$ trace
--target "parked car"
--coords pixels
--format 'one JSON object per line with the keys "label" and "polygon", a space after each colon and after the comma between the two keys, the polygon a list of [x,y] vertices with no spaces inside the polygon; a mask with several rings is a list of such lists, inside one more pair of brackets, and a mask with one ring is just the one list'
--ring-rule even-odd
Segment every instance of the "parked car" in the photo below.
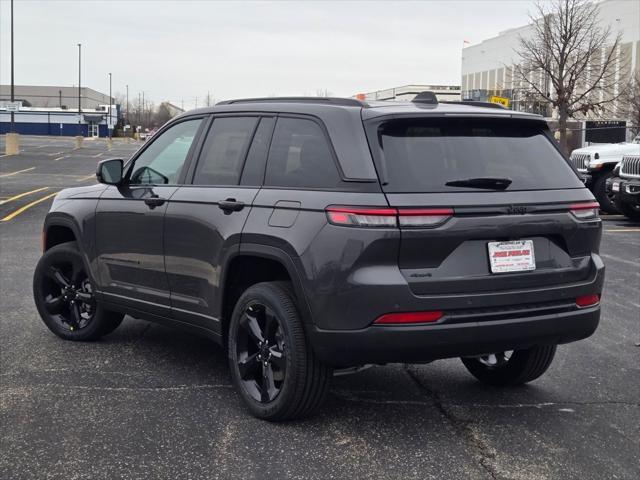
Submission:
{"label": "parked car", "polygon": [[232,381],[251,414],[274,422],[311,414],[320,406],[328,390],[332,372],[369,364],[420,363],[458,356],[474,377],[490,385],[511,386],[533,381],[549,368],[558,345],[586,338],[596,330],[605,270],[598,252],[602,229],[597,202],[559,150],[542,117],[503,109],[439,103],[434,98],[414,103],[366,103],[351,99],[319,98],[281,98],[236,100],[189,112],[170,121],[126,163],[119,159],[104,160],[97,168],[98,185],[68,189],[57,194],[43,227],[43,254],[34,273],[33,293],[45,326],[64,340],[94,340],[115,330],[126,314],[203,334],[226,348]]}
{"label": "parked car", "polygon": [[615,177],[611,187],[615,197],[615,202],[620,212],[629,218],[636,221],[640,221],[640,152],[635,155],[624,155],[618,168],[618,177]]}
{"label": "parked car", "polygon": [[623,155],[628,154],[638,154],[640,151],[640,135],[637,135],[631,143],[602,144],[589,146],[574,150],[571,154],[570,159],[574,166],[582,175],[586,185],[591,189],[604,212],[611,213],[617,213],[618,209],[616,205],[613,193],[606,189],[607,180],[613,177],[613,169],[621,160]]}

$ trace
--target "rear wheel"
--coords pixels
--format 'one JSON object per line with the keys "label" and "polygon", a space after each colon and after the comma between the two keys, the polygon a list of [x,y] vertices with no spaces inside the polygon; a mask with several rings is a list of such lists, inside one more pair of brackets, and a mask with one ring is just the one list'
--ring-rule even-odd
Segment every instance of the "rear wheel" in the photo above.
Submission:
{"label": "rear wheel", "polygon": [[615,194],[611,191],[607,193],[606,185],[607,179],[614,177],[613,171],[608,171],[597,176],[594,181],[592,191],[600,205],[600,209],[605,212],[611,214],[619,213],[615,201]]}
{"label": "rear wheel", "polygon": [[295,305],[294,298],[287,284],[280,282],[265,282],[253,286],[246,290],[236,304],[229,327],[228,344],[229,363],[233,382],[251,413],[258,418],[274,421],[282,421],[310,415],[321,405],[328,391],[332,370],[318,361],[305,337],[301,319]]}
{"label": "rear wheel", "polygon": [[124,315],[106,310],[95,299],[93,284],[90,280],[81,255],[74,241],[51,247],[40,259],[35,269],[33,281],[33,293],[37,309],[45,325],[55,334],[63,339],[84,341],[97,339],[115,330],[123,320]]}
{"label": "rear wheel", "polygon": [[467,357],[461,359],[468,371],[483,383],[496,386],[517,386],[535,380],[546,372],[554,357],[556,349],[556,345],[534,347],[524,350],[519,350],[495,353],[478,357]]}

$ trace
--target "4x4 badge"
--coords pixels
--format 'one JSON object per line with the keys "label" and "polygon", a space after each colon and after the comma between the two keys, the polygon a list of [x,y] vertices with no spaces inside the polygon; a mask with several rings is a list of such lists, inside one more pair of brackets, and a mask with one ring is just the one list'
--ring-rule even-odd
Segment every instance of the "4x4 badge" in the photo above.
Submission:
{"label": "4x4 badge", "polygon": [[527,213],[527,207],[525,206],[521,206],[510,205],[507,209],[508,214],[513,215],[523,215]]}

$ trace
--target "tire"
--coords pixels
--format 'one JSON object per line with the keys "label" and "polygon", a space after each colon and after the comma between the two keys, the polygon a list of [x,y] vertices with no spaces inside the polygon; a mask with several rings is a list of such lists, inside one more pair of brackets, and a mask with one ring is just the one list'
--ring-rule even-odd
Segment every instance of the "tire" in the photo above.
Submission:
{"label": "tire", "polygon": [[33,295],[38,312],[46,326],[57,336],[66,340],[81,341],[91,341],[113,332],[122,322],[124,315],[104,309],[102,305],[96,301],[93,294],[94,288],[89,278],[85,264],[75,242],[70,242],[57,245],[46,251],[37,263],[33,279]]}
{"label": "tire", "polygon": [[228,355],[232,381],[250,412],[258,418],[276,422],[306,417],[315,412],[322,404],[329,389],[332,370],[319,362],[305,336],[303,325],[289,284],[285,282],[265,282],[252,286],[244,292],[236,303],[229,326],[228,343]]}
{"label": "tire", "polygon": [[600,205],[600,209],[604,212],[611,214],[620,213],[616,205],[613,197],[613,193],[608,193],[606,190],[606,180],[615,176],[612,170],[611,171],[605,172],[597,176],[594,181],[592,188],[593,193]]}
{"label": "tire", "polygon": [[492,355],[498,359],[495,365],[489,365],[490,355],[478,358],[470,357],[461,359],[468,371],[480,381],[493,386],[515,386],[524,384],[532,381],[544,374],[552,362],[556,351],[556,345],[533,347],[526,350],[516,350],[506,359],[507,351]]}
{"label": "tire", "polygon": [[621,213],[631,220],[636,221],[636,222],[640,221],[640,205],[633,205],[629,203],[620,202],[617,196],[616,199],[616,205],[620,212]]}

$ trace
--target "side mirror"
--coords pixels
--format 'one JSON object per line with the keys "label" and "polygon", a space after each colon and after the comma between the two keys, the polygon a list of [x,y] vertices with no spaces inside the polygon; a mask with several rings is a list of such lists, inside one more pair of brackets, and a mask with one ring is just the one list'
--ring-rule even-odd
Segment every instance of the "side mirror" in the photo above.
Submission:
{"label": "side mirror", "polygon": [[107,159],[98,163],[96,174],[97,179],[99,183],[111,185],[118,185],[121,183],[123,174],[123,159]]}

